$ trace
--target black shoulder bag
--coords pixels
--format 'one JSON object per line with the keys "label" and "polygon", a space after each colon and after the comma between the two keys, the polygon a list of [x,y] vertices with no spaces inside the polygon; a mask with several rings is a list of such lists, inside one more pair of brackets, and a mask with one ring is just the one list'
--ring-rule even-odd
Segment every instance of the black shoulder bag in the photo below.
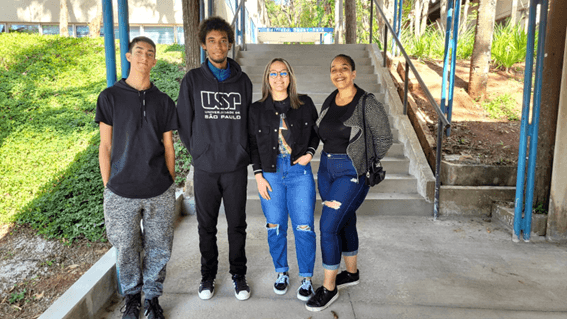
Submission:
{"label": "black shoulder bag", "polygon": [[[385,178],[386,171],[384,171],[379,159],[375,157],[375,153],[373,149],[372,150],[373,157],[369,158],[368,154],[369,150],[365,149],[366,158],[367,166],[366,175],[366,179],[365,184],[372,187],[382,182]],[[366,128],[366,123],[365,119],[366,117],[365,112],[367,93],[363,97],[362,107],[363,111],[363,131],[365,142],[365,148],[367,147]]]}

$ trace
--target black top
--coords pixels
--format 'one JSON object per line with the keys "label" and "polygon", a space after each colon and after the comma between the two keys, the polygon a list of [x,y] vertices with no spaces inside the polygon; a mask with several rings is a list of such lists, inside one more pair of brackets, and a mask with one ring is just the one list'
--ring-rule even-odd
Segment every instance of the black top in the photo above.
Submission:
{"label": "black top", "polygon": [[153,85],[147,90],[139,91],[131,87],[123,79],[105,90],[98,97],[95,120],[98,123],[102,122],[112,127],[111,172],[107,186],[111,191],[120,196],[128,198],[151,198],[162,194],[172,185],[173,181],[166,164],[163,140],[163,133],[177,129],[177,115],[175,105],[172,99]]}
{"label": "black top", "polygon": [[207,65],[208,59],[200,67],[191,70],[186,74],[181,83],[177,108],[179,119],[179,133],[180,137],[192,156],[192,164],[195,168],[212,173],[220,173],[233,172],[250,164],[248,133],[248,112],[252,98],[252,84],[246,73],[242,72],[241,67],[233,59],[227,58],[230,65],[230,77],[222,82],[218,81]]}
{"label": "black top", "polygon": [[[277,109],[270,95],[265,101],[258,101],[253,103],[250,109],[249,125],[251,157],[254,173],[257,174],[263,171],[268,172],[276,172],[277,157],[279,153],[278,133],[281,113]],[[289,108],[285,114],[287,123],[290,133],[290,137],[288,143],[292,149],[291,158],[292,163],[300,157],[308,153],[314,155],[316,149],[319,143],[319,138],[315,130],[315,122],[318,116],[315,106],[311,98],[306,95],[300,95],[299,98],[304,104],[297,109]]]}
{"label": "black top", "polygon": [[342,106],[337,106],[334,97],[331,101],[328,111],[319,126],[319,135],[324,144],[323,149],[326,153],[335,154],[346,154],[351,134],[351,128],[343,124],[345,118],[347,118],[351,116],[360,98],[364,93],[363,89],[357,88],[357,91],[353,99],[349,104]]}

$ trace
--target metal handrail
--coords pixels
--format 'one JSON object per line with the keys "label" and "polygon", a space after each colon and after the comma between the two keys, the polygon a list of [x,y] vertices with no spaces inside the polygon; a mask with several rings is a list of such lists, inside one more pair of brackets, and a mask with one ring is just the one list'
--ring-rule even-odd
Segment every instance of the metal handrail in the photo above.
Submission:
{"label": "metal handrail", "polygon": [[[435,173],[436,181],[435,188],[434,211],[434,219],[437,219],[439,211],[440,168],[442,144],[444,131],[450,128],[450,124],[439,106],[431,94],[406,52],[400,40],[389,23],[387,18],[377,2],[377,0],[371,0],[371,4],[374,2],[378,10],[384,20],[384,22],[387,27],[384,31],[384,38],[385,42],[383,46],[383,67],[386,67],[387,57],[387,38],[388,30],[390,31],[398,47],[405,59],[406,64],[404,84],[404,115],[407,115],[408,83],[409,74],[408,69],[411,69],[426,96],[428,100],[434,108],[438,116],[437,136],[436,155],[436,166]],[[372,30],[372,24],[373,18],[370,19],[370,30]],[[370,10],[373,10],[373,6],[371,5]],[[372,36],[369,42],[372,43]],[[373,13],[371,12],[371,17]]]}
{"label": "metal handrail", "polygon": [[[238,17],[240,10],[245,10],[243,9],[246,0],[241,0],[239,5],[236,10],[234,14],[234,16],[230,26],[234,28],[235,26],[236,21]],[[245,37],[245,23],[244,18],[245,20],[245,15],[243,15],[241,24],[242,39],[243,45],[244,47]],[[235,43],[233,44],[232,51],[232,58],[235,59],[236,40],[237,36],[237,32],[235,32]]]}

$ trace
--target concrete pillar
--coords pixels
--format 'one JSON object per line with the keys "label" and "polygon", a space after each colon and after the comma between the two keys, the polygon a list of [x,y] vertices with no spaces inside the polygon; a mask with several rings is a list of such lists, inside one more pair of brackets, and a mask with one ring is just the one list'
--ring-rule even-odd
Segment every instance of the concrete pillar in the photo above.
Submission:
{"label": "concrete pillar", "polygon": [[550,192],[550,199],[548,216],[547,235],[548,240],[567,242],[567,142],[567,112],[567,41],[566,39],[563,62],[563,69],[559,102],[556,135],[556,140],[553,161]]}

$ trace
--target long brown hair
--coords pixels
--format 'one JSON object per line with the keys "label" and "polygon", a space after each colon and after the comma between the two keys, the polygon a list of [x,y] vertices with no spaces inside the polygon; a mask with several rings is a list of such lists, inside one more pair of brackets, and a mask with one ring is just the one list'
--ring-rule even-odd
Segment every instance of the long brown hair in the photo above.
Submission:
{"label": "long brown hair", "polygon": [[274,58],[267,64],[264,72],[261,91],[262,93],[262,97],[259,102],[265,101],[271,94],[271,88],[269,82],[269,78],[270,68],[273,63],[278,61],[284,63],[288,71],[289,75],[290,82],[287,89],[288,95],[290,99],[290,104],[292,108],[297,109],[304,104],[299,98],[299,94],[297,92],[296,78],[292,67],[285,59],[281,58]]}

